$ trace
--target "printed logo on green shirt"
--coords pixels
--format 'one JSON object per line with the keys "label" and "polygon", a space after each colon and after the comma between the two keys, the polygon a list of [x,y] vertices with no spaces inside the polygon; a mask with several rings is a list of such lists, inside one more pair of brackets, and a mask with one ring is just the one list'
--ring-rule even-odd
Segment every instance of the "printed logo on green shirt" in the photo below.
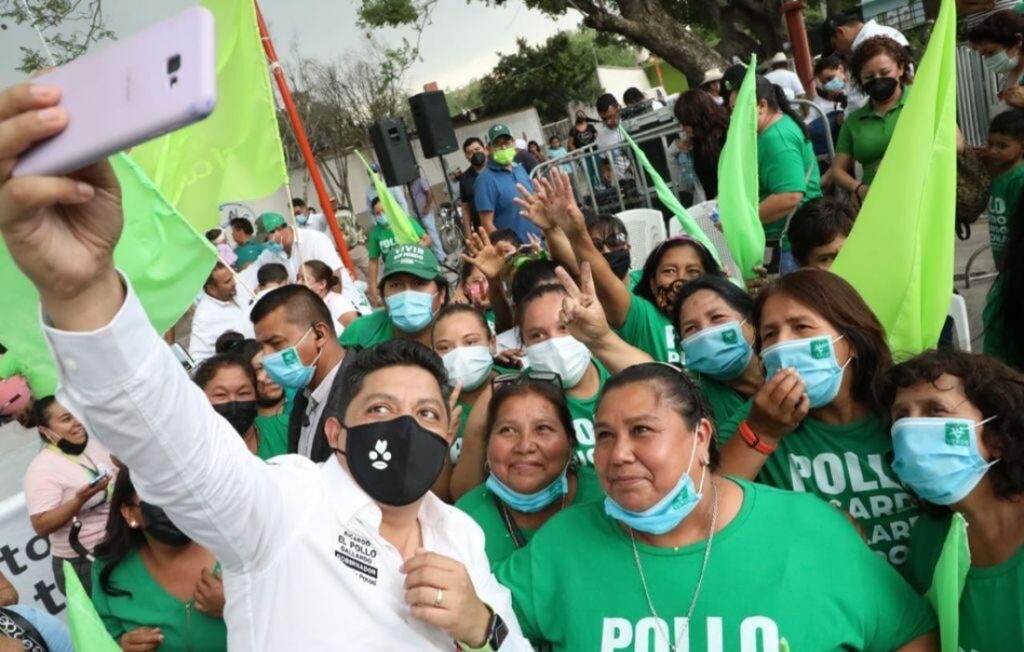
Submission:
{"label": "printed logo on green shirt", "polygon": [[727,344],[736,344],[738,340],[737,334],[734,330],[723,331],[722,336],[723,342]]}
{"label": "printed logo on green shirt", "polygon": [[829,348],[830,342],[828,338],[816,339],[810,343],[811,349],[811,355],[813,359],[824,359],[830,356],[830,350]]}
{"label": "printed logo on green shirt", "polygon": [[969,429],[966,423],[947,423],[945,426],[945,437],[947,445],[956,446],[969,446],[970,441],[969,436]]}

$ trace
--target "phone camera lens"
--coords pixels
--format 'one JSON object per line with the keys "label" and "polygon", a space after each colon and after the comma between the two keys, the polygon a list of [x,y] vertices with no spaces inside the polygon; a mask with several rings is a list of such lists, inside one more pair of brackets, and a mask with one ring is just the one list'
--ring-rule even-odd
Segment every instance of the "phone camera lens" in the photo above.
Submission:
{"label": "phone camera lens", "polygon": [[167,73],[170,74],[176,73],[181,67],[181,59],[180,55],[173,55],[167,59]]}

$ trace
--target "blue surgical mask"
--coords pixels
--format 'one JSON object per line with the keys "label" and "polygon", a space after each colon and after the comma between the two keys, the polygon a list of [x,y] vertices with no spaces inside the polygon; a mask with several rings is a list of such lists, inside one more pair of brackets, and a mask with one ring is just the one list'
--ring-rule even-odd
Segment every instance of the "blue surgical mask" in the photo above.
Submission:
{"label": "blue surgical mask", "polygon": [[309,216],[306,214],[301,214],[296,217],[296,221],[298,225],[303,226],[307,224],[309,220]]}
{"label": "blue surgical mask", "polygon": [[822,89],[830,91],[841,91],[845,89],[845,83],[843,79],[835,78],[823,84]]}
{"label": "blue surgical mask", "polygon": [[707,328],[683,339],[682,344],[686,368],[721,381],[733,380],[742,374],[753,356],[753,351],[743,334],[741,322],[733,321],[724,324]]}
{"label": "blue surgical mask", "polygon": [[624,509],[607,496],[605,502],[605,513],[634,530],[655,535],[665,534],[673,529],[695,509],[702,497],[702,489],[706,474],[706,466],[703,466],[700,487],[695,489],[692,477],[690,473],[695,459],[697,436],[694,432],[693,437],[694,441],[691,453],[691,460],[687,469],[681,476],[675,487],[654,505],[643,512],[635,512]]}
{"label": "blue surgical mask", "polygon": [[984,67],[989,71],[996,74],[1004,74],[1013,71],[1017,66],[1019,62],[1019,55],[1013,58],[1009,57],[1006,50],[1002,50],[992,55],[983,58]]}
{"label": "blue surgical mask", "polygon": [[977,451],[977,428],[995,418],[991,417],[977,424],[973,420],[952,418],[922,418],[899,418],[891,428],[894,453],[893,469],[903,483],[924,500],[934,504],[948,506],[961,500],[971,492],[992,465],[998,461],[986,462]]}
{"label": "blue surgical mask", "polygon": [[374,218],[376,224],[380,226],[385,228],[389,226],[389,221],[386,215],[375,215]]}
{"label": "blue surgical mask", "polygon": [[313,329],[311,326],[302,337],[292,346],[269,355],[264,355],[262,359],[264,368],[272,381],[283,388],[290,389],[301,389],[308,385],[314,374],[317,361],[322,353],[322,348],[310,365],[303,365],[296,347],[306,338]]}
{"label": "blue surgical mask", "polygon": [[390,318],[395,327],[406,333],[415,333],[420,331],[428,325],[433,318],[433,303],[435,294],[408,290],[385,298]]}
{"label": "blue surgical mask", "polygon": [[283,253],[283,245],[275,241],[267,240],[265,248],[267,250],[277,254]]}
{"label": "blue surgical mask", "polygon": [[838,394],[842,382],[844,369],[852,359],[852,355],[843,366],[839,365],[835,357],[834,342],[842,338],[841,336],[832,341],[827,337],[815,337],[781,342],[765,349],[760,353],[766,369],[766,380],[771,378],[783,368],[793,367],[806,385],[806,392],[809,398],[811,408],[819,408],[832,402]]}
{"label": "blue surgical mask", "polygon": [[534,513],[546,508],[559,498],[567,494],[568,490],[567,471],[568,465],[554,481],[539,491],[529,494],[520,493],[513,490],[499,480],[493,472],[489,474],[485,484],[488,490],[513,510],[526,513]]}

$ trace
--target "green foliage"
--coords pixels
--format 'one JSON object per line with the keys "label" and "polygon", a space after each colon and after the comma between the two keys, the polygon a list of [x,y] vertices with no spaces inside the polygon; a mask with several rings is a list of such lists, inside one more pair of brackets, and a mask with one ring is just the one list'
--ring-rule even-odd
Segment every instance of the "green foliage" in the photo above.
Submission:
{"label": "green foliage", "polygon": [[411,0],[365,0],[358,9],[359,20],[367,26],[382,26],[397,27],[416,22],[418,17],[419,9]]}
{"label": "green foliage", "polygon": [[[21,0],[0,0],[0,27],[6,28],[6,22],[37,28],[43,32],[49,43],[50,50],[58,65],[65,63],[83,54],[92,44],[114,37],[114,33],[105,27],[102,12],[102,0],[33,0],[28,3],[29,12]],[[27,74],[52,64],[40,49],[21,47],[22,58],[16,69]]]}

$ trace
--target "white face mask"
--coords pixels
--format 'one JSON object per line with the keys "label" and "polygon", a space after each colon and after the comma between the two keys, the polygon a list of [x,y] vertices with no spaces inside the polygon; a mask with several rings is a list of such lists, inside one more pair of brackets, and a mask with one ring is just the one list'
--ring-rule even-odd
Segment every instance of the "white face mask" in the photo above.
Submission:
{"label": "white face mask", "polygon": [[462,391],[474,391],[483,384],[492,370],[493,360],[490,348],[486,346],[465,346],[456,348],[444,354],[442,359],[448,374],[450,384],[454,387],[458,383],[462,383]]}
{"label": "white face mask", "polygon": [[591,361],[591,355],[589,349],[581,342],[570,336],[563,336],[526,347],[526,354],[530,362],[531,368],[538,371],[556,373],[560,376],[563,389],[569,389],[575,387],[582,379]]}

